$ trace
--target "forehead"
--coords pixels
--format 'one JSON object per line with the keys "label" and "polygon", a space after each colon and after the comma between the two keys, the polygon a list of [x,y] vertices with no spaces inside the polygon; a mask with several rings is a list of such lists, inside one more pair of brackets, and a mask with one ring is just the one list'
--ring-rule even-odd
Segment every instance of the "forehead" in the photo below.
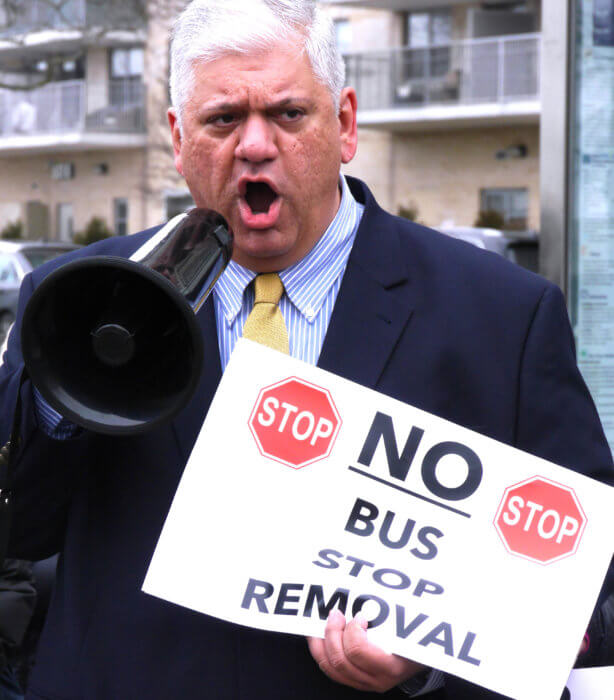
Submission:
{"label": "forehead", "polygon": [[214,102],[227,99],[258,100],[280,99],[290,96],[317,98],[328,94],[327,88],[317,80],[308,57],[300,44],[283,43],[270,48],[243,54],[228,54],[207,63],[196,63],[193,67],[193,94],[201,102]]}

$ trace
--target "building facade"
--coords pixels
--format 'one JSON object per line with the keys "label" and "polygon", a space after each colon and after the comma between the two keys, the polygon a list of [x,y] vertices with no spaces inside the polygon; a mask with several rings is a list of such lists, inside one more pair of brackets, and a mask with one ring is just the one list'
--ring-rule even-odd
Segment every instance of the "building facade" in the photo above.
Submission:
{"label": "building facade", "polygon": [[[539,230],[540,0],[499,1],[414,0],[320,0],[333,17],[347,68],[347,81],[358,89],[360,142],[357,156],[345,171],[365,178],[383,205],[395,214],[402,210],[427,225],[473,225],[483,212],[498,212],[502,229]],[[167,122],[169,33],[172,21],[186,0],[148,0],[141,15],[128,12],[105,18],[106,32],[97,31],[104,8],[122,4],[97,0],[68,0],[61,14],[45,16],[49,5],[43,0],[23,0],[17,21],[0,23],[0,111],[0,232],[9,223],[21,221],[26,237],[69,240],[96,216],[119,236],[161,223],[193,202],[184,181],[175,171]],[[9,89],[6,85],[36,85],[26,90]]]}
{"label": "building facade", "polygon": [[540,54],[541,0],[493,0],[468,2],[464,0],[328,0],[324,2],[335,20],[338,40],[346,59],[347,81],[358,91],[360,140],[358,154],[346,171],[366,178],[385,208],[396,213],[404,209],[427,225],[473,226],[481,217],[484,222],[499,221],[499,227],[511,230],[538,230],[540,218],[539,189]]}
{"label": "building facade", "polygon": [[121,235],[160,223],[190,200],[188,190],[174,168],[166,118],[168,103],[168,37],[172,19],[185,3],[148,1],[142,14],[130,11],[130,1],[122,13],[114,4],[115,17],[99,17],[111,5],[95,0],[73,0],[63,5],[62,14],[50,12],[48,4],[41,0],[25,0],[15,21],[5,23],[0,39],[0,144],[0,231],[9,223],[22,222],[25,237],[71,240],[75,232],[84,230],[93,217],[101,218],[113,233]]}

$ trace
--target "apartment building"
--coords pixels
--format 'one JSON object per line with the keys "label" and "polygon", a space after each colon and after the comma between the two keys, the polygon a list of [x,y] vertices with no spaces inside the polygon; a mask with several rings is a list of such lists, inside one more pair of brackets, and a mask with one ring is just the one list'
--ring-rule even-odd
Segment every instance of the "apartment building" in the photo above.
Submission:
{"label": "apartment building", "polygon": [[397,213],[401,207],[414,210],[419,221],[435,227],[442,224],[473,225],[482,211],[498,211],[507,230],[539,230],[539,197],[540,45],[541,0],[322,0],[335,20],[338,40],[346,59],[348,82],[358,91],[360,140],[358,155],[345,171],[365,178],[385,208]]}
{"label": "apartment building", "polygon": [[[22,221],[26,237],[70,240],[75,232],[83,230],[92,217],[101,217],[115,234],[123,235],[161,222],[191,201],[185,184],[175,171],[166,118],[168,103],[168,38],[170,23],[184,2],[149,0],[142,15],[132,12],[129,0],[121,11],[99,0],[68,0],[57,13],[43,0],[23,0],[15,21],[5,23],[0,38],[0,82],[6,86],[38,86],[22,90],[0,88],[0,230],[9,222]],[[111,9],[117,13],[109,28],[109,17],[100,16]]]}
{"label": "apartment building", "polygon": [[[345,171],[364,177],[388,210],[413,209],[419,221],[435,226],[445,223],[472,225],[482,210],[500,211],[507,229],[539,229],[539,66],[541,14],[538,0],[320,0],[335,19],[338,41],[346,59],[348,82],[358,89],[360,141],[358,155]],[[48,0],[22,0],[16,22],[0,24],[0,85],[40,85],[24,91],[0,87],[0,230],[10,222],[22,221],[27,237],[69,240],[95,216],[104,220],[112,231],[120,235],[160,223],[192,203],[189,192],[174,168],[166,115],[168,104],[168,36],[172,20],[186,0],[147,0],[143,15],[131,13],[129,0],[103,33],[95,30],[103,24],[101,14],[112,5],[101,0],[65,0],[61,13],[50,12]]]}

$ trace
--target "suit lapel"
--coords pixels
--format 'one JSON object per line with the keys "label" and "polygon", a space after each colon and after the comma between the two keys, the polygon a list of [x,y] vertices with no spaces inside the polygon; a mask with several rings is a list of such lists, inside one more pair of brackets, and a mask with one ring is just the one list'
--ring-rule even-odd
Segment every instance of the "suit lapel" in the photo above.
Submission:
{"label": "suit lapel", "polygon": [[393,219],[379,208],[366,188],[355,181],[350,181],[356,197],[366,200],[366,206],[335,305],[318,364],[322,368],[371,388],[376,386],[400,335],[410,319],[415,302],[414,293],[405,263],[406,255],[402,253],[398,233],[394,228]]}
{"label": "suit lapel", "polygon": [[180,451],[185,462],[187,460],[203,423],[210,404],[221,378],[221,363],[218,344],[213,299],[212,294],[196,316],[203,335],[205,357],[202,375],[195,394],[189,403],[172,423]]}

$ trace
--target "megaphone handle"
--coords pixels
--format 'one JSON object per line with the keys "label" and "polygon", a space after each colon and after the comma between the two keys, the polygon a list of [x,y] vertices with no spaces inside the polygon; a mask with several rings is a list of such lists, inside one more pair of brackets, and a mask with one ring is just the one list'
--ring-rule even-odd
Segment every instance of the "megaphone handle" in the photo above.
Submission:
{"label": "megaphone handle", "polygon": [[15,456],[20,445],[21,403],[21,395],[22,387],[28,375],[25,366],[22,371],[18,387],[11,432],[9,440],[0,450],[0,567],[4,561],[7,550],[10,531],[12,511],[12,486]]}

